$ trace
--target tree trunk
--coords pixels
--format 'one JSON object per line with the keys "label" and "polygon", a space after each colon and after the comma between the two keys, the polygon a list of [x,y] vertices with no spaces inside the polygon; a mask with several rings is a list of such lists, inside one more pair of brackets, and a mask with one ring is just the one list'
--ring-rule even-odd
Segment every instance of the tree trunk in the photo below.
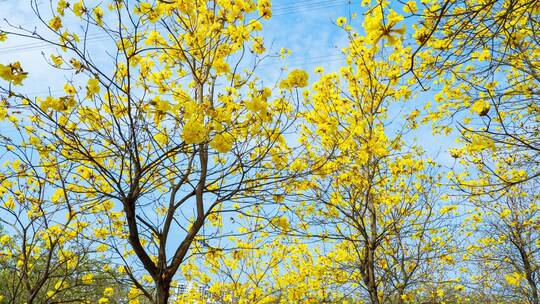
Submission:
{"label": "tree trunk", "polygon": [[371,196],[368,196],[368,207],[371,214],[370,217],[370,238],[367,249],[368,251],[368,268],[367,266],[369,281],[368,288],[370,299],[372,304],[379,304],[379,300],[377,286],[377,282],[375,272],[375,257],[377,237],[377,213]]}
{"label": "tree trunk", "polygon": [[518,241],[517,245],[524,267],[526,278],[527,281],[531,290],[532,304],[540,304],[539,291],[536,283],[533,277],[534,271],[533,271],[529,256],[524,244],[521,234],[518,231]]}
{"label": "tree trunk", "polygon": [[371,304],[379,304],[379,300],[376,282],[375,271],[374,247],[373,244],[370,244],[368,250],[368,261],[367,265],[368,283],[367,285]]}
{"label": "tree trunk", "polygon": [[533,273],[532,268],[528,257],[525,253],[524,255],[523,262],[524,262],[526,278],[527,281],[531,290],[532,304],[540,304],[539,291],[536,283],[533,277]]}
{"label": "tree trunk", "polygon": [[170,296],[170,282],[161,281],[156,284],[156,289],[155,304],[167,304]]}

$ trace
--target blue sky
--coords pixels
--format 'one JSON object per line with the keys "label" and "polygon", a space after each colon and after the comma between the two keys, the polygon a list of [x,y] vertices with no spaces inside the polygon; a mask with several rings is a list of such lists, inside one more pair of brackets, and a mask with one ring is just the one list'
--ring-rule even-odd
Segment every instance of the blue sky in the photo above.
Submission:
{"label": "blue sky", "polygon": [[[292,55],[283,60],[276,58],[269,58],[257,69],[268,86],[278,80],[284,66],[304,69],[311,74],[311,82],[318,77],[312,73],[315,67],[320,66],[327,72],[338,70],[343,63],[340,48],[347,46],[347,38],[345,32],[334,23],[337,17],[346,16],[354,28],[360,30],[362,21],[361,13],[364,9],[360,5],[361,0],[300,0],[296,1],[286,0],[273,1],[273,17],[263,22],[263,34],[268,52],[276,54],[282,47],[292,50]],[[38,95],[43,95],[50,91],[54,94],[63,94],[63,84],[66,80],[66,76],[49,66],[45,61],[41,53],[45,52],[46,59],[52,49],[45,47],[38,41],[11,37],[0,45],[0,63],[21,61],[29,76],[25,82],[24,91]],[[6,0],[0,3],[4,9],[0,15],[0,29],[6,27],[4,18],[16,25],[33,26],[41,27],[30,8],[30,0]],[[429,153],[447,166],[451,166],[453,162],[446,151],[454,144],[453,138],[432,137],[430,126],[420,128],[416,135]],[[407,102],[406,108],[421,108],[424,103],[430,100],[432,95],[423,93]],[[98,37],[91,40],[91,46],[103,55],[107,49],[107,43]],[[47,11],[48,1],[41,0],[42,10]],[[357,13],[358,17],[351,20],[351,13]],[[9,132],[4,127],[2,132]]]}
{"label": "blue sky", "polygon": [[[337,70],[341,63],[340,49],[347,45],[346,34],[332,22],[339,16],[349,14],[349,8],[348,1],[340,0],[330,1],[312,0],[286,1],[273,1],[274,11],[274,17],[267,21],[263,22],[265,42],[270,53],[278,53],[282,47],[292,50],[292,55],[284,60],[272,58],[260,66],[259,73],[269,85],[277,81],[282,71],[282,67],[286,65],[291,69],[296,68],[306,69],[311,75],[315,66],[321,66],[327,71]],[[39,95],[46,96],[50,91],[52,95],[63,95],[63,86],[70,73],[62,73],[48,65],[45,60],[54,49],[46,46],[41,42],[34,40],[15,37],[9,37],[7,41],[0,45],[0,63],[4,64],[16,61],[20,61],[29,75],[21,89],[31,96]],[[30,7],[30,0],[8,0],[1,2],[3,9],[0,13],[0,29],[6,28],[5,18],[13,25],[21,25],[27,28],[37,27],[41,33],[46,31],[36,18]],[[96,54],[104,55],[110,42],[98,38],[91,40],[91,46]],[[0,133],[13,136],[17,133],[5,123],[0,123]],[[48,14],[48,1],[41,0],[42,10]],[[350,6],[360,10],[359,2]],[[77,26],[77,23],[69,24],[65,22],[66,26]],[[101,61],[107,64],[107,58]]]}
{"label": "blue sky", "polygon": [[[311,82],[318,77],[313,74],[313,69],[318,66],[323,67],[326,72],[337,71],[343,63],[340,49],[347,46],[347,37],[344,30],[333,24],[337,17],[345,16],[351,21],[350,14],[356,12],[359,16],[352,21],[352,26],[359,30],[362,22],[360,0],[349,1],[345,0],[332,0],[328,1],[316,0],[281,0],[273,1],[274,15],[271,19],[263,22],[264,31],[263,35],[269,53],[277,53],[282,47],[292,50],[292,55],[284,60],[276,59],[271,59],[260,66],[259,73],[269,85],[277,80],[282,72],[282,67],[287,66],[291,69],[300,68],[307,70],[311,76]],[[43,47],[43,43],[19,38],[11,38],[0,45],[0,63],[6,63],[16,61],[21,61],[29,76],[25,81],[24,91],[36,95],[45,95],[50,90],[54,95],[63,93],[63,85],[66,80],[65,75],[50,67],[45,61],[41,53],[45,51],[47,59],[51,49]],[[30,0],[0,0],[3,9],[0,13],[0,30],[5,26],[4,17],[14,24],[21,24],[25,26],[40,26],[35,20],[34,14],[29,7]],[[431,136],[431,127],[425,126],[420,128],[416,134],[420,144],[424,146],[430,156],[447,166],[452,166],[454,161],[446,152],[453,143],[453,138],[446,138]],[[421,108],[423,104],[431,99],[431,94],[422,94],[406,103],[405,108]],[[103,54],[108,47],[101,39],[94,39],[91,46]],[[0,124],[0,132],[4,134],[13,131]],[[48,1],[40,0],[46,6]]]}
{"label": "blue sky", "polygon": [[[342,57],[339,53],[339,49],[346,45],[346,38],[343,31],[332,22],[339,16],[348,15],[349,9],[360,9],[359,3],[350,4],[344,0],[333,0],[329,1],[313,0],[287,1],[273,1],[274,17],[264,22],[264,36],[268,52],[277,53],[283,47],[291,50],[292,54],[285,62],[274,59],[265,62],[261,68],[266,76],[277,76],[284,63],[291,68],[303,68],[311,72],[315,66],[322,66],[328,71],[338,66]],[[44,47],[42,43],[33,40],[12,37],[0,45],[0,62],[10,62],[18,60],[24,63],[24,67],[29,73],[29,77],[25,84],[25,91],[32,92],[46,93],[49,86],[55,91],[63,89],[57,87],[58,81],[63,84],[64,79],[44,62],[41,52],[50,52],[51,48]],[[0,15],[1,19],[6,18],[15,25],[21,24],[27,27],[37,26],[41,28],[29,6],[29,0],[7,0],[1,4],[5,9]],[[103,43],[103,39],[92,39],[92,47],[98,47]],[[48,3],[42,2],[42,9],[47,10]],[[5,22],[0,22],[0,28],[6,27]]]}

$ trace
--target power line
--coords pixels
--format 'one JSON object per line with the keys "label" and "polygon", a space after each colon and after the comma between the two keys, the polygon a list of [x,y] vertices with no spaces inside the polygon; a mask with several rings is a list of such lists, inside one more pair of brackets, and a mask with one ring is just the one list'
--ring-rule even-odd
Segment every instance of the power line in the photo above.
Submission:
{"label": "power line", "polygon": [[[341,6],[348,4],[352,4],[350,0],[326,1],[313,2],[304,0],[305,1],[297,1],[296,3],[308,2],[312,2],[310,6],[298,8],[297,10],[298,6],[287,6],[281,9],[282,11],[280,12],[278,7],[278,13],[272,15],[274,16],[281,16],[288,15],[296,13],[301,13],[314,11],[327,8],[331,8]],[[49,43],[36,42],[34,43],[28,43],[9,47],[1,48],[0,51],[0,55],[4,55],[14,53],[16,52],[19,53],[31,51],[37,49],[48,48],[55,47]],[[86,42],[93,42],[105,40],[106,38],[111,37],[107,34],[95,34],[93,35],[88,35],[85,39]],[[157,28],[164,28],[158,25]]]}
{"label": "power line", "polygon": [[[289,3],[281,4],[277,4],[272,6],[272,11],[279,10],[281,10],[289,8],[294,8],[301,4],[307,3],[308,4],[313,3],[321,0],[298,0],[293,3],[293,4]],[[35,22],[31,22],[20,24],[18,25],[20,26],[28,26],[35,25],[43,23],[39,21],[33,21]],[[323,2],[325,2],[331,3],[329,2],[336,2],[341,0],[337,0],[331,1],[333,0],[328,0]],[[10,0],[0,0],[0,3],[6,2]]]}
{"label": "power line", "polygon": [[[15,46],[11,47],[8,49],[0,49],[0,55],[4,55],[14,53],[22,53],[39,49],[44,49],[56,47],[56,45],[52,45],[51,43],[44,43],[40,42],[27,47],[23,46]],[[91,36],[87,36],[85,40],[84,41],[89,42],[102,41],[106,39],[103,39],[109,37],[109,35],[106,35],[100,34],[102,35]]]}
{"label": "power line", "polygon": [[295,10],[292,12],[273,14],[273,16],[279,16],[288,15],[292,13],[299,13],[310,12],[327,8],[332,8],[342,6],[349,4],[350,4],[350,1],[345,1],[345,2],[330,4],[318,6],[304,8],[300,10]]}
{"label": "power line", "polygon": [[[336,62],[341,61],[345,59],[341,54],[333,54],[335,55],[321,56],[316,56],[303,58],[299,58],[288,62],[284,62],[285,65],[289,67],[296,67],[309,66],[323,63]],[[41,91],[27,92],[26,95],[37,95],[48,94],[52,95],[59,94],[64,92],[64,90],[60,89],[59,90],[47,91]],[[277,63],[264,62],[258,66],[267,66],[272,65]],[[314,60],[316,59],[324,59],[322,60]],[[304,60],[304,62],[301,61]]]}
{"label": "power line", "polygon": [[318,0],[305,0],[301,1],[295,1],[292,3],[287,4],[283,5],[277,5],[272,8],[272,12],[276,12],[280,10],[294,9],[301,8],[305,8],[304,2],[308,4],[307,7],[314,6],[337,4],[339,2],[344,2],[342,1],[350,2],[352,1],[347,0],[328,0],[324,1]]}

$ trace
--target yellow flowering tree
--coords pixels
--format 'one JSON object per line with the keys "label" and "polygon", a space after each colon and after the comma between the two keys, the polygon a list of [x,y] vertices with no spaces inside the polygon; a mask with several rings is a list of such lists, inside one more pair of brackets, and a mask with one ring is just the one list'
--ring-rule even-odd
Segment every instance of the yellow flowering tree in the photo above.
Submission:
{"label": "yellow flowering tree", "polygon": [[34,130],[29,127],[14,129],[17,138],[23,138],[21,142],[16,143],[10,138],[0,134],[0,156],[5,160],[0,169],[0,225],[3,229],[0,233],[0,280],[2,281],[0,295],[6,303],[48,303],[76,301],[80,299],[97,301],[96,292],[101,292],[101,286],[115,283],[116,273],[100,268],[107,265],[107,260],[97,260],[95,254],[95,243],[84,237],[88,232],[89,223],[83,219],[85,213],[96,206],[87,205],[83,208],[74,208],[79,204],[85,204],[84,200],[63,183],[69,174],[69,167],[50,162],[50,158],[36,158],[37,151],[32,148],[31,142],[38,140],[33,134]]}
{"label": "yellow flowering tree", "polygon": [[[485,177],[502,190],[506,187],[538,177],[539,125],[538,105],[539,67],[536,59],[540,53],[540,45],[534,34],[540,26],[536,17],[540,12],[538,1],[426,1],[415,15],[418,21],[414,35],[420,47],[416,53],[416,64],[411,69],[431,67],[430,75],[433,80],[430,84],[435,94],[436,105],[425,105],[432,112],[425,119],[435,124],[436,130],[448,133],[453,129],[458,129],[462,146],[452,152],[452,157],[468,159],[479,175],[478,181]],[[510,157],[517,158],[510,165],[521,173],[508,175],[500,171],[502,161]],[[483,151],[489,156],[478,160],[478,154]]]}
{"label": "yellow flowering tree", "polygon": [[[221,222],[221,211],[241,212],[241,207],[232,207],[232,202],[249,205],[288,177],[279,169],[289,164],[291,149],[286,146],[285,136],[295,119],[294,94],[274,96],[274,88],[266,86],[253,72],[266,52],[261,35],[261,20],[271,17],[271,6],[268,0],[172,1],[108,1],[98,4],[87,1],[68,2],[60,0],[50,2],[51,10],[45,10],[39,2],[33,1],[36,14],[46,31],[15,27],[3,29],[3,34],[42,41],[54,48],[46,55],[49,65],[67,78],[62,94],[42,96],[26,96],[15,88],[26,75],[18,63],[2,67],[2,91],[9,100],[1,106],[2,117],[12,122],[13,127],[32,128],[33,138],[27,143],[44,159],[69,169],[62,181],[69,190],[82,198],[83,203],[73,202],[73,213],[94,205],[85,219],[94,223],[88,237],[102,243],[96,249],[124,264],[118,270],[131,280],[134,292],[130,293],[130,303],[138,303],[144,297],[155,303],[168,303],[175,275],[191,254],[197,254],[189,250],[198,242],[217,243],[224,225],[206,225],[211,221]],[[303,87],[308,80],[301,72],[290,76],[286,87]],[[91,44],[90,35],[102,34],[107,51],[103,53]],[[50,175],[46,181],[58,182],[57,176]],[[78,27],[67,26],[70,22],[83,25],[79,32]]]}
{"label": "yellow flowering tree", "polygon": [[539,233],[540,216],[538,203],[539,195],[537,189],[538,183],[531,181],[508,188],[502,195],[499,190],[486,194],[473,196],[468,199],[473,205],[463,223],[463,229],[469,237],[469,241],[464,246],[463,258],[469,266],[467,271],[471,285],[491,296],[513,303],[539,303],[540,248]]}
{"label": "yellow flowering tree", "polygon": [[[349,46],[343,49],[347,64],[337,73],[322,74],[304,103],[307,109],[301,116],[305,119],[300,140],[309,149],[298,168],[309,168],[316,173],[308,180],[293,184],[303,201],[293,210],[296,217],[294,232],[309,237],[315,237],[331,244],[325,255],[329,277],[325,282],[332,282],[346,294],[354,295],[357,300],[366,300],[370,303],[394,303],[415,302],[418,297],[437,299],[437,291],[446,281],[442,270],[455,264],[450,226],[443,225],[443,219],[451,214],[440,213],[440,177],[435,163],[424,155],[423,150],[413,142],[413,130],[418,127],[419,110],[408,110],[401,102],[408,101],[419,86],[415,77],[403,76],[412,55],[411,48],[401,44],[403,30],[397,30],[402,17],[391,9],[387,15],[375,10],[365,16],[364,24],[365,36],[359,34],[339,20],[349,37]],[[406,114],[395,114],[403,110]]]}
{"label": "yellow flowering tree", "polygon": [[[336,303],[347,297],[327,279],[332,277],[331,270],[327,267],[329,260],[322,256],[320,247],[305,243],[300,239],[293,236],[288,236],[292,231],[287,218],[283,213],[274,215],[272,221],[268,222],[268,217],[260,207],[253,210],[245,210],[246,215],[238,222],[235,234],[230,236],[228,241],[234,245],[226,249],[206,247],[196,248],[206,256],[202,261],[192,260],[183,269],[187,277],[206,287],[210,297],[196,290],[191,290],[184,295],[181,301],[206,300],[211,299],[220,303]],[[258,231],[255,233],[247,233],[251,231]]]}
{"label": "yellow flowering tree", "polygon": [[[348,43],[341,51],[344,61],[336,70],[315,69],[316,80],[310,82],[310,73],[300,69],[282,69],[284,76],[269,84],[258,68],[265,58],[275,56],[265,49],[262,24],[273,15],[270,0],[73,0],[29,1],[39,25],[29,28],[8,19],[0,30],[0,41],[13,38],[40,42],[49,71],[27,72],[29,61],[0,61],[0,264],[0,302],[50,303],[63,302],[154,304],[175,303],[460,303],[487,302],[540,304],[538,188],[540,150],[539,61],[539,1],[529,0],[436,0],[408,1],[364,0],[360,23],[356,14],[337,18],[333,25],[347,35]],[[424,141],[428,124],[432,125],[433,137],[446,143],[453,137],[456,142],[442,159],[447,169],[428,156],[440,143]],[[53,73],[63,78],[42,93],[28,94],[28,85],[41,86],[33,77]]]}
{"label": "yellow flowering tree", "polygon": [[409,68],[431,67],[432,87],[436,104],[425,106],[431,111],[424,120],[432,122],[437,132],[457,134],[459,146],[450,149],[450,155],[456,160],[451,176],[455,190],[474,205],[463,225],[468,237],[466,250],[475,260],[481,272],[472,274],[470,278],[484,283],[481,287],[503,296],[513,302],[539,303],[536,262],[537,255],[533,240],[537,236],[536,213],[540,142],[539,141],[540,122],[538,108],[539,67],[537,58],[540,53],[540,46],[536,33],[540,25],[537,18],[540,11],[539,1],[424,1],[420,9],[411,12],[410,16],[420,21],[415,28],[415,38],[418,44],[416,63]]}

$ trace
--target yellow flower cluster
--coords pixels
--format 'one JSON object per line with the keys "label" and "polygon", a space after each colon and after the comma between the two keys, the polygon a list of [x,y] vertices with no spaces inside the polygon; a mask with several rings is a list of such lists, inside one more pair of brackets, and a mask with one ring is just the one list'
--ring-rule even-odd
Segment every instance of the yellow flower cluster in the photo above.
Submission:
{"label": "yellow flower cluster", "polygon": [[258,7],[259,15],[264,18],[267,19],[271,18],[272,17],[271,2],[268,0],[259,0],[258,3]]}
{"label": "yellow flower cluster", "polygon": [[76,102],[73,96],[69,96],[58,98],[57,98],[49,96],[47,98],[41,101],[40,106],[43,111],[47,111],[51,108],[56,111],[66,111],[75,106]]}
{"label": "yellow flower cluster", "polygon": [[87,90],[87,97],[90,98],[96,94],[97,94],[100,92],[100,88],[99,81],[98,79],[93,78],[88,80],[86,88]]}
{"label": "yellow flower cluster", "polygon": [[507,283],[508,284],[514,286],[520,286],[522,281],[523,280],[525,276],[521,273],[515,272],[514,273],[505,275],[505,279]]}
{"label": "yellow flower cluster", "polygon": [[54,18],[49,21],[49,25],[53,30],[58,31],[62,26],[62,22],[59,16],[55,16]]}
{"label": "yellow flower cluster", "polygon": [[490,109],[490,102],[487,100],[478,100],[471,105],[470,111],[479,115],[480,116],[486,116],[488,113]]}
{"label": "yellow flower cluster", "polygon": [[20,62],[17,62],[7,65],[0,64],[0,78],[4,79],[4,80],[12,82],[15,85],[21,85],[23,80],[27,77],[27,73],[23,71],[22,66],[21,68]]}
{"label": "yellow flower cluster", "polygon": [[232,134],[225,132],[213,136],[215,137],[210,142],[210,146],[216,150],[221,153],[225,153],[231,150],[232,147],[234,142],[234,137]]}
{"label": "yellow flower cluster", "polygon": [[371,40],[375,45],[381,38],[387,39],[390,45],[394,45],[400,40],[394,35],[403,35],[405,32],[405,28],[396,28],[396,26],[399,22],[403,20],[403,16],[392,10],[390,10],[388,16],[383,16],[382,10],[373,10],[370,14],[366,15],[364,22],[364,27],[366,31],[366,37]]}
{"label": "yellow flower cluster", "polygon": [[187,144],[199,144],[203,142],[207,139],[208,133],[202,117],[195,115],[187,120],[184,126],[182,134],[183,141]]}
{"label": "yellow flower cluster", "polygon": [[280,84],[280,88],[288,90],[295,88],[302,88],[307,86],[308,84],[308,80],[309,76],[307,72],[303,70],[296,69],[291,71],[286,79],[282,80]]}
{"label": "yellow flower cluster", "polygon": [[338,19],[337,17],[336,24],[341,27],[342,27],[347,23],[347,19],[344,17],[339,17]]}

